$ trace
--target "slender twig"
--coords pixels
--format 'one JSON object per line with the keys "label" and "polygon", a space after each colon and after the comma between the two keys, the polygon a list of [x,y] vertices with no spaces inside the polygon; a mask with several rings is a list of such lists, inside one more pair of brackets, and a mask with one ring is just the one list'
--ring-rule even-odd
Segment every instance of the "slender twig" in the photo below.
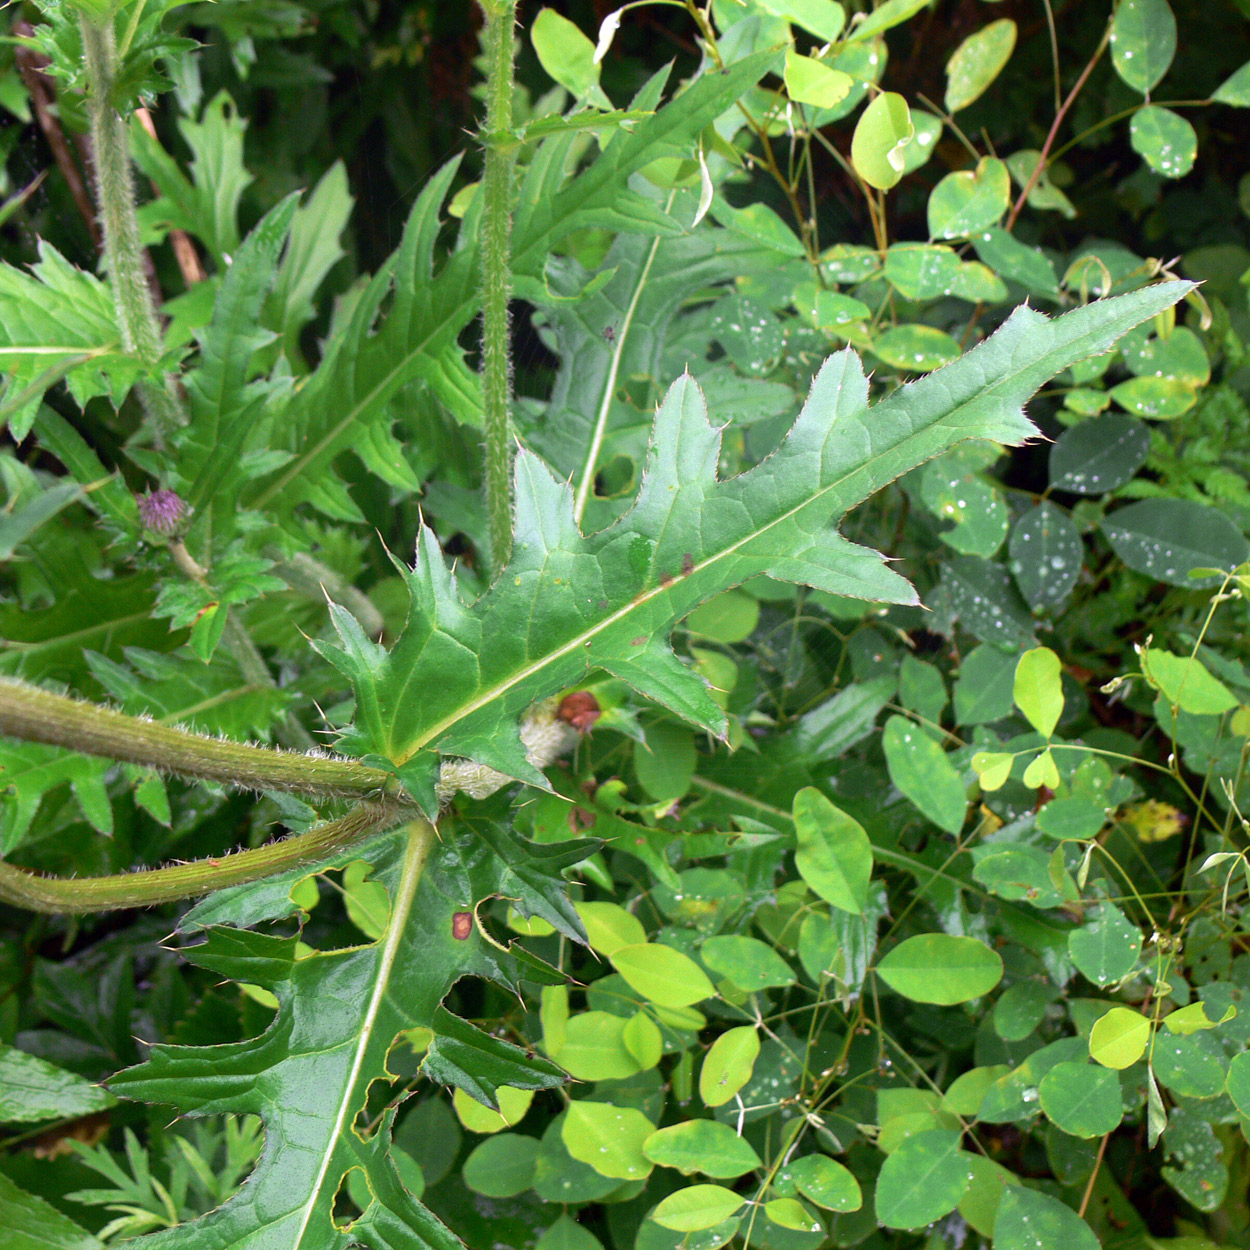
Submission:
{"label": "slender twig", "polygon": [[509,325],[512,165],[511,118],[515,0],[483,0],[487,62],[487,106],[482,140],[485,147],[481,230],[483,327],[482,364],[484,424],[484,468],[491,565],[496,573],[506,565],[512,550],[512,502],[510,420],[512,378]]}
{"label": "slender twig", "polygon": [[[190,236],[182,228],[174,227],[169,230],[168,237],[184,280],[188,288],[205,279],[206,275]],[[149,110],[143,107],[136,109],[135,114],[144,130],[152,140],[159,143],[155,125]],[[153,189],[159,191],[154,182]]]}
{"label": "slender twig", "polygon": [[396,783],[389,773],[345,758],[282,751],[188,732],[13,681],[0,679],[0,734],[157,769],[162,772],[254,790],[272,790],[328,797],[378,798],[391,791]]}
{"label": "slender twig", "polygon": [[342,850],[408,820],[419,827],[431,844],[435,836],[433,828],[409,807],[387,802],[361,804],[342,818],[319,825],[308,832],[259,847],[216,857],[149,870],[90,878],[49,878],[0,862],[0,901],[32,911],[55,914],[77,914],[155,905],[199,896],[227,887],[255,881],[294,868],[316,865]]}
{"label": "slender twig", "polygon": [[[69,188],[71,196],[85,223],[93,244],[98,251],[102,246],[102,239],[89,193],[55,110],[54,90],[51,81],[43,71],[45,62],[33,49],[19,45],[15,52],[16,64],[30,98],[38,123],[51,150],[55,162]],[[26,22],[18,22],[14,29],[16,34],[23,37],[33,35],[33,30]]]}
{"label": "slender twig", "polygon": [[1038,157],[1037,162],[1007,218],[1005,228],[1008,232],[1013,228],[1028,198],[1045,169],[1049,154],[1054,144],[1063,121],[1110,42],[1111,26],[1109,22],[1099,44],[1056,114]]}

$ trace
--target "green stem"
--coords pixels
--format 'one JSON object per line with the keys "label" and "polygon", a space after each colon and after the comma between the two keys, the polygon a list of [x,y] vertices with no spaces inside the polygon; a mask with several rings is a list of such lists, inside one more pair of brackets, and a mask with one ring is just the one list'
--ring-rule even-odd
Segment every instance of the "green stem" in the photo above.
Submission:
{"label": "green stem", "polygon": [[297,867],[312,867],[352,845],[407,820],[419,827],[427,845],[435,837],[432,827],[409,808],[390,803],[363,803],[339,820],[329,821],[303,834],[256,848],[198,861],[155,869],[103,877],[70,879],[43,877],[0,861],[0,901],[32,911],[55,914],[74,914],[153,905],[200,896],[224,888],[257,880]]}
{"label": "green stem", "polygon": [[512,170],[511,142],[515,0],[482,0],[486,17],[487,105],[482,141],[485,147],[481,233],[483,326],[482,361],[484,424],[484,463],[491,564],[496,573],[505,566],[511,554],[512,520],[511,446],[510,441],[511,365],[509,320],[511,220],[510,209]]}
{"label": "green stem", "polygon": [[[258,689],[277,689],[277,684],[249,633],[236,613],[226,608],[226,621],[223,630],[223,638],[239,666],[241,673],[249,684]],[[176,566],[187,578],[210,590],[207,570],[192,557],[181,540],[173,540],[167,545]],[[287,713],[283,718],[280,739],[284,744],[305,751],[318,749],[315,740],[293,713]]]}
{"label": "green stem", "polygon": [[[103,237],[105,260],[115,304],[123,349],[151,373],[158,367],[163,351],[163,337],[146,274],[136,209],[136,191],[125,121],[112,102],[119,67],[113,23],[97,26],[84,16],[80,22],[89,90],[87,104],[92,146],[97,200]],[[162,433],[182,423],[183,413],[171,378],[141,383],[138,389],[145,410]]]}
{"label": "green stem", "polygon": [[148,767],[167,773],[255,790],[272,790],[326,797],[378,798],[393,790],[393,777],[387,772],[346,759],[299,754],[197,735],[12,681],[0,680],[0,734]]}
{"label": "green stem", "polygon": [[361,591],[330,567],[308,553],[299,552],[279,563],[273,572],[284,580],[294,591],[316,602],[324,604],[326,596],[348,609],[357,619],[365,632],[376,639],[384,634],[386,629],[384,618],[365,593]]}

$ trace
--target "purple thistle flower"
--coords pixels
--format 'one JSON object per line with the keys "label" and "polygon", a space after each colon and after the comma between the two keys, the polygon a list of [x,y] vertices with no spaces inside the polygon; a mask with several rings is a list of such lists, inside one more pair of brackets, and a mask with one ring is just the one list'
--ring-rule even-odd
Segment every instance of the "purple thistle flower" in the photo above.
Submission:
{"label": "purple thistle flower", "polygon": [[159,489],[138,498],[138,504],[141,521],[146,529],[166,537],[174,534],[187,512],[187,505],[175,491],[167,489]]}

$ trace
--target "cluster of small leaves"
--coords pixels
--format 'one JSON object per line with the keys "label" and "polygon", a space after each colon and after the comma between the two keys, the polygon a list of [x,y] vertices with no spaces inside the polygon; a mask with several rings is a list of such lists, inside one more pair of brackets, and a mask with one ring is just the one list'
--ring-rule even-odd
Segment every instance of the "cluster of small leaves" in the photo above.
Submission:
{"label": "cluster of small leaves", "polygon": [[[1182,311],[1147,252],[1183,209],[1199,131],[1157,95],[1186,39],[1166,0],[1119,0],[1063,75],[1090,147],[1117,125],[1143,164],[1115,189],[1146,224],[1114,243],[1082,223],[1098,204],[1045,134],[1061,103],[1025,81],[1050,46],[989,11],[954,24],[940,109],[891,68],[938,36],[924,1],[728,0],[662,17],[699,36],[700,62],[622,77],[612,63],[637,6],[610,15],[594,38],[548,9],[522,32],[556,90],[516,99],[513,284],[549,360],[518,371],[515,555],[490,581],[476,458],[481,399],[469,339],[483,277],[473,160],[450,159],[425,180],[393,256],[353,283],[356,167],[324,160],[307,194],[290,191],[314,140],[264,166],[236,102],[265,90],[318,92],[322,67],[282,38],[353,21],[297,2],[191,9],[222,64],[173,35],[181,9],[136,3],[83,11],[124,41],[119,108],[176,83],[163,142],[132,126],[135,164],[154,189],[140,216],[154,257],[187,240],[207,273],[165,302],[165,357],[149,379],[120,349],[107,281],[48,244],[0,270],[0,356],[11,445],[0,451],[0,672],[238,741],[325,743],[389,771],[429,815],[326,862],[212,896],[189,912],[107,926],[11,927],[0,956],[0,1218],[22,1250],[143,1235],[155,1249],[425,1250],[500,1244],[542,1250],[1133,1247],[1215,1250],[1250,1237],[1250,956],[1247,949],[1250,677],[1243,653],[1250,519],[1245,471],[1248,250],[1227,240],[1186,249],[1179,270],[1208,284]],[[243,798],[51,746],[0,741],[0,849],[17,863],[70,877],[222,851],[335,813],[278,795]],[[528,758],[520,724],[535,703],[574,691],[577,746],[543,775]],[[81,78],[75,11],[53,5],[35,34],[75,127]],[[818,160],[862,203],[874,244],[822,240]],[[444,758],[458,757],[526,784],[439,812]],[[188,421],[157,431],[131,388],[177,374]],[[364,41],[376,68],[430,44],[421,5],[410,29]],[[1216,114],[1250,105],[1250,66],[1203,90]],[[1038,115],[998,134],[993,105],[1015,89]],[[388,175],[424,159],[395,149]]]}

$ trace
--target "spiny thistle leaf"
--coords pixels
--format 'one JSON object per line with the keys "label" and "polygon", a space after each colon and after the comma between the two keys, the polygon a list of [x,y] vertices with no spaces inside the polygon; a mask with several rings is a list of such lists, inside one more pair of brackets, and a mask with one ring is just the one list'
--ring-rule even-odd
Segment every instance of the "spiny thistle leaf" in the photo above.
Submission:
{"label": "spiny thistle leaf", "polygon": [[[518,991],[520,979],[557,984],[562,976],[518,949],[514,954],[495,946],[464,920],[482,899],[517,887],[501,860],[472,835],[444,826],[439,842],[422,826],[389,834],[339,858],[365,860],[389,893],[390,913],[384,932],[374,943],[297,958],[295,940],[230,928],[208,928],[205,942],[184,951],[188,959],[214,972],[268,988],[279,1000],[278,1014],[260,1037],[220,1046],[153,1046],[146,1062],[121,1073],[109,1084],[123,1096],[174,1105],[185,1114],[255,1113],[265,1121],[265,1147],[253,1175],[235,1196],[205,1217],[149,1236],[148,1250],[338,1250],[358,1244],[376,1250],[460,1250],[460,1241],[404,1188],[389,1156],[392,1108],[377,1127],[364,1122],[369,1085],[376,1079],[388,1079],[387,1054],[418,1030],[430,1030],[422,1070],[428,1078],[459,1086],[493,1106],[497,1087],[548,1088],[565,1080],[560,1069],[476,1028],[441,1006],[450,987],[464,975],[483,976]],[[253,924],[294,910],[289,898],[269,881],[228,891],[208,903],[214,922]],[[373,1201],[349,1226],[336,1225],[332,1215],[334,1198],[350,1169],[361,1169]],[[553,848],[552,868],[587,854],[585,844]],[[184,919],[184,928],[197,926],[197,910]]]}
{"label": "spiny thistle leaf", "polygon": [[[248,500],[250,507],[286,510],[305,500],[333,518],[363,520],[332,468],[332,461],[345,450],[360,453],[365,430],[376,443],[391,440],[388,404],[403,386],[418,380],[462,423],[480,425],[481,400],[478,382],[465,360],[459,337],[480,308],[481,265],[476,240],[480,203],[465,216],[457,248],[436,268],[439,210],[457,172],[459,158],[446,164],[427,182],[410,215],[400,247],[358,297],[341,332],[329,343],[323,360],[295,397],[275,429],[278,444],[291,450],[291,459]],[[631,176],[659,156],[686,157],[696,137],[769,69],[774,52],[751,54],[715,75],[704,75],[662,108],[658,105],[669,72],[657,73],[639,92],[632,107],[655,113],[613,134],[597,157],[574,177],[569,175],[577,132],[554,136],[540,143],[525,171],[517,198],[511,266],[518,293],[540,305],[550,301],[545,272],[553,246],[573,232],[588,227],[652,234],[681,234],[681,225],[627,185]],[[370,465],[377,471],[385,457],[374,457]]]}
{"label": "spiny thistle leaf", "polygon": [[407,624],[390,652],[370,640],[346,610],[331,607],[342,645],[323,651],[353,684],[356,718],[340,744],[344,750],[392,768],[427,812],[433,813],[440,755],[463,756],[523,781],[545,786],[541,773],[528,763],[517,725],[530,705],[602,668],[693,724],[720,735],[726,720],[702,679],[678,660],[667,642],[671,627],[711,595],[760,575],[865,599],[915,603],[914,591],[876,552],[851,544],[835,531],[841,516],[889,482],[967,438],[1017,445],[1035,432],[1022,407],[1041,385],[1075,362],[1106,350],[1120,334],[1182,298],[1190,285],[1175,281],[1088,305],[1053,320],[1026,307],[1016,311],[994,336],[950,365],[868,407],[868,386],[859,358],[848,349],[826,360],[802,412],[776,453],[732,481],[717,481],[720,433],[710,425],[701,391],[689,375],[674,384],[657,413],[643,482],[633,507],[610,528],[584,536],[574,521],[572,491],[534,454],[522,449],[515,464],[516,512],[512,560],[485,594],[471,606],[464,602],[431,531],[422,529],[414,569],[403,569],[412,599]]}

